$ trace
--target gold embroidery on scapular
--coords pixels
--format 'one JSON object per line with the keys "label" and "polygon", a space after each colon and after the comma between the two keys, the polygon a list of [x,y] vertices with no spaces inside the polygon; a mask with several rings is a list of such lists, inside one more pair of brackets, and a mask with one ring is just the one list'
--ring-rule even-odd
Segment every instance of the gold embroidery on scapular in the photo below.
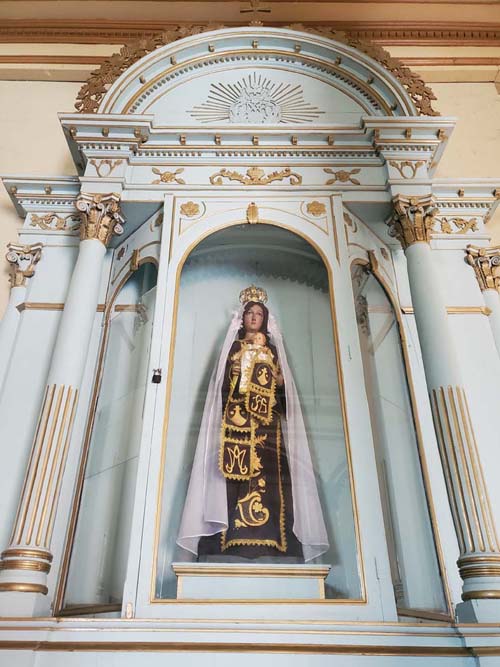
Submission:
{"label": "gold embroidery on scapular", "polygon": [[240,514],[241,520],[237,519],[235,521],[235,528],[246,527],[259,527],[265,525],[269,519],[270,513],[268,509],[263,506],[261,493],[255,491],[248,494],[237,502],[238,510]]}
{"label": "gold embroidery on scapular", "polygon": [[227,451],[230,461],[231,462],[225,464],[225,470],[228,474],[232,474],[234,469],[235,464],[237,463],[240,476],[241,475],[247,475],[249,469],[247,465],[244,465],[245,457],[247,452],[243,449],[240,449],[238,445],[236,445],[232,448],[228,447]]}

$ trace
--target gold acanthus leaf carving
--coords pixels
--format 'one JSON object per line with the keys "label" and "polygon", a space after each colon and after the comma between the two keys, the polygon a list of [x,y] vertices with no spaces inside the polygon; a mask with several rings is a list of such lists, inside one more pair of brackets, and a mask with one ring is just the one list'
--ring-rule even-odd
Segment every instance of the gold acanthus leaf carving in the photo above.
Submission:
{"label": "gold acanthus leaf carving", "polygon": [[181,214],[186,217],[192,217],[199,214],[200,210],[200,205],[192,201],[181,204],[180,210]]}
{"label": "gold acanthus leaf carving", "polygon": [[170,183],[185,184],[185,181],[181,178],[177,175],[184,172],[184,168],[178,168],[172,172],[168,171],[162,172],[158,168],[154,167],[152,169],[153,173],[160,176],[160,179],[153,180],[152,184]]}
{"label": "gold acanthus leaf carving", "polygon": [[286,26],[287,28],[320,35],[349,46],[364,53],[378,62],[396,77],[404,87],[414,103],[419,115],[437,116],[441,115],[432,108],[432,101],[437,98],[420,76],[404,65],[402,61],[394,57],[387,51],[380,46],[368,40],[358,38],[346,32],[337,30],[327,26],[307,26],[299,23]]}
{"label": "gold acanthus leaf carving", "polygon": [[355,185],[360,185],[360,181],[352,176],[361,172],[360,168],[349,170],[351,171],[339,170],[335,171],[330,168],[325,168],[322,170],[326,173],[333,175],[333,178],[327,180],[325,185],[331,185],[337,183],[351,183]]}
{"label": "gold acanthus leaf carving", "polygon": [[31,245],[27,245],[8,243],[7,250],[6,259],[9,265],[10,272],[9,277],[11,287],[21,287],[26,285],[26,279],[31,278],[34,274],[36,265],[39,261],[41,257],[43,245],[42,243],[36,243]]}
{"label": "gold acanthus leaf carving", "polygon": [[425,164],[425,161],[416,161],[406,160],[402,161],[390,160],[389,165],[395,168],[403,179],[410,179],[414,178],[419,168]]}
{"label": "gold acanthus leaf carving", "polygon": [[47,231],[51,230],[58,231],[66,230],[70,231],[74,231],[78,229],[80,225],[80,220],[76,218],[76,216],[71,214],[67,216],[63,217],[60,216],[55,213],[49,213],[42,216],[32,213],[30,221],[30,226],[40,228]]}
{"label": "gold acanthus leaf carving", "polygon": [[132,65],[146,55],[160,47],[179,39],[209,31],[224,28],[223,24],[192,24],[190,25],[180,25],[151,37],[140,39],[122,47],[119,52],[106,59],[100,67],[91,74],[78,93],[75,108],[81,113],[96,113],[103,98],[110,87],[118,77]]}
{"label": "gold acanthus leaf carving", "polygon": [[289,179],[290,185],[298,185],[302,183],[302,176],[294,172],[288,167],[280,171],[275,171],[266,175],[264,169],[257,167],[252,167],[246,170],[246,175],[223,168],[218,172],[210,176],[210,183],[213,185],[223,185],[223,179],[227,179],[231,181],[236,181],[244,185],[266,185],[273,182]]}
{"label": "gold acanthus leaf carving", "polygon": [[470,231],[473,232],[478,231],[478,224],[476,218],[471,218],[467,220],[462,218],[449,218],[444,217],[436,220],[440,227],[440,232],[446,234],[454,234],[452,233],[465,234]]}
{"label": "gold acanthus leaf carving", "polygon": [[500,246],[486,248],[468,245],[466,251],[466,262],[473,267],[481,290],[493,289],[500,292]]}
{"label": "gold acanthus leaf carving", "polygon": [[121,159],[114,160],[109,159],[105,159],[99,160],[91,159],[90,164],[94,166],[96,170],[97,174],[100,178],[109,176],[112,172],[118,165],[122,164],[123,160]]}
{"label": "gold acanthus leaf carving", "polygon": [[326,209],[325,204],[317,201],[312,201],[307,204],[306,209],[308,214],[316,217],[320,217],[326,215]]}
{"label": "gold acanthus leaf carving", "polygon": [[396,195],[393,200],[394,210],[394,217],[388,222],[390,235],[397,238],[405,250],[411,245],[418,242],[429,242],[433,231],[437,209],[432,196],[409,197],[402,195]]}

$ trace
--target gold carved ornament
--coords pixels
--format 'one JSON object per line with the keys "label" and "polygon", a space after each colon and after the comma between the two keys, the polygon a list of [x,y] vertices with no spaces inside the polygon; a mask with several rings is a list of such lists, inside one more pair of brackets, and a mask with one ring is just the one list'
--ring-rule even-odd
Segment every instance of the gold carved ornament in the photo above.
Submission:
{"label": "gold carved ornament", "polygon": [[461,234],[465,234],[470,231],[473,232],[478,231],[477,218],[471,218],[467,220],[462,218],[449,218],[444,217],[435,221],[440,225],[440,232],[447,234],[451,234],[456,233]]}
{"label": "gold carved ornament", "polygon": [[393,200],[394,210],[394,215],[392,219],[389,223],[389,234],[397,238],[405,250],[411,245],[418,242],[422,242],[429,243],[433,230],[437,209],[431,196],[415,197],[406,197],[398,194]]}
{"label": "gold carved ornament", "polygon": [[251,167],[246,171],[246,175],[223,168],[211,176],[209,180],[212,185],[223,185],[223,179],[227,179],[231,181],[236,181],[244,185],[265,185],[277,181],[289,180],[290,185],[298,185],[302,183],[302,176],[294,172],[288,167],[280,171],[274,171],[266,175],[264,169],[257,167]]}
{"label": "gold carved ornament", "polygon": [[326,213],[326,209],[325,204],[317,201],[312,201],[307,204],[306,209],[308,214],[314,217],[323,217]]}
{"label": "gold carved ornament", "polygon": [[474,269],[481,291],[489,289],[493,289],[500,292],[500,246],[485,248],[468,245],[466,251],[466,261]]}
{"label": "gold carved ornament", "polygon": [[[100,67],[91,74],[78,93],[74,108],[83,113],[96,113],[103,98],[116,79],[132,65],[146,55],[165,45],[185,37],[224,28],[223,24],[207,24],[181,25],[148,38],[143,38],[121,48],[119,52],[106,59]],[[357,49],[375,60],[395,76],[407,91],[414,103],[419,115],[436,116],[440,114],[432,108],[432,101],[437,98],[419,75],[413,72],[398,59],[392,56],[381,47],[368,40],[358,38],[346,32],[323,26],[305,26],[301,24],[292,24],[285,28],[320,35]]]}
{"label": "gold carved ornament", "polygon": [[77,208],[81,213],[80,240],[99,240],[107,247],[113,235],[122,235],[124,219],[121,213],[119,203],[119,195],[114,193],[105,195],[101,194],[96,194],[82,193],[75,203]]}
{"label": "gold carved ornament", "polygon": [[53,212],[42,216],[32,213],[30,221],[30,226],[34,227],[38,227],[43,230],[49,231],[50,230],[61,231],[65,230],[72,231],[76,231],[80,225],[80,220],[78,219],[72,214],[62,217]]}
{"label": "gold carved ornament", "polygon": [[419,168],[425,164],[425,161],[416,161],[406,160],[402,161],[390,160],[389,165],[395,168],[403,179],[410,179],[415,178],[417,172]]}
{"label": "gold carved ornament", "polygon": [[8,251],[6,255],[6,259],[9,265],[10,272],[9,277],[11,287],[21,287],[26,285],[26,279],[34,275],[36,265],[40,259],[43,246],[42,242],[30,245],[24,245],[9,243],[7,246]]}
{"label": "gold carved ornament", "polygon": [[420,76],[404,65],[402,61],[394,57],[387,51],[380,46],[368,40],[358,38],[346,32],[325,26],[306,26],[299,23],[285,26],[292,30],[296,30],[320,35],[349,46],[364,53],[378,62],[396,78],[404,87],[414,103],[419,115],[436,116],[441,115],[432,108],[432,101],[437,99],[432,90],[428,87]]}
{"label": "gold carved ornament", "polygon": [[200,213],[200,205],[192,201],[181,204],[180,210],[181,214],[186,217],[194,217]]}
{"label": "gold carved ornament", "polygon": [[178,168],[172,172],[168,171],[162,172],[158,168],[154,167],[152,169],[153,173],[160,176],[160,178],[153,181],[152,180],[152,184],[171,183],[175,183],[184,185],[185,181],[181,178],[178,175],[184,172],[184,168]]}
{"label": "gold carved ornament", "polygon": [[116,167],[123,163],[122,159],[113,160],[109,159],[105,159],[99,160],[91,159],[89,164],[93,165],[96,170],[97,175],[101,178],[102,177],[108,177]]}
{"label": "gold carved ornament", "polygon": [[322,170],[326,173],[333,175],[333,178],[327,180],[325,185],[330,185],[338,183],[350,183],[356,185],[360,185],[360,180],[353,178],[353,175],[360,173],[361,169],[357,168],[349,171],[341,170],[334,171],[333,169],[329,168],[325,168]]}
{"label": "gold carved ornament", "polygon": [[149,38],[143,38],[121,48],[119,52],[106,59],[100,67],[91,74],[78,93],[75,105],[76,110],[83,113],[96,113],[103,98],[110,87],[119,76],[140,59],[158,48],[179,39],[209,31],[223,28],[223,24],[192,24],[190,25],[180,25],[170,30],[165,31]]}

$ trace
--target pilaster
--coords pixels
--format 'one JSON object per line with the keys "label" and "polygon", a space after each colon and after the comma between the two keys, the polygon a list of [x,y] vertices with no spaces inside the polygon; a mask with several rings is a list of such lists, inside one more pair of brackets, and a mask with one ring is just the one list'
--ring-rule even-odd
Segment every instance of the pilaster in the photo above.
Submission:
{"label": "pilaster", "polygon": [[[102,265],[108,243],[114,234],[121,234],[123,219],[121,215],[118,195],[108,195],[83,193],[76,202],[76,208],[81,214],[79,255],[72,276],[59,328],[33,443],[28,467],[9,546],[2,554],[0,565],[0,591],[10,591],[16,593],[47,594],[47,577],[53,557],[51,550],[52,534],[65,467],[71,442],[73,423],[97,305]],[[6,604],[1,614],[17,613]]]}
{"label": "pilaster", "polygon": [[482,601],[475,606],[476,620],[489,620],[493,603],[497,614],[500,597],[500,549],[495,520],[490,504],[481,463],[481,444],[477,439],[460,368],[460,361],[449,326],[445,300],[432,258],[432,252],[429,244],[435,223],[437,209],[433,197],[428,193],[421,196],[397,194],[393,200],[395,214],[389,225],[389,233],[400,241],[407,258],[410,287],[437,437],[447,490],[460,549],[458,565],[463,582],[462,600]]}

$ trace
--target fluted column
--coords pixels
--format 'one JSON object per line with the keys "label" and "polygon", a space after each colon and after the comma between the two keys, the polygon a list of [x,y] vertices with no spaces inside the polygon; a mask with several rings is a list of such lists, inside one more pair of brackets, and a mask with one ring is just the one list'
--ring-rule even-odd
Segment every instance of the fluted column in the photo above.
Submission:
{"label": "fluted column", "polygon": [[500,599],[500,548],[482,469],[478,444],[460,371],[459,356],[456,350],[449,326],[445,300],[440,284],[440,278],[436,271],[429,242],[436,211],[431,197],[406,197],[399,195],[394,198],[395,215],[390,224],[390,233],[400,241],[405,251],[414,311],[422,352],[425,371],[447,490],[460,550],[458,565],[463,582],[463,600]]}
{"label": "fluted column", "polygon": [[9,301],[5,312],[0,324],[0,395],[3,386],[17,331],[20,314],[18,306],[26,300],[27,280],[34,275],[36,266],[41,256],[43,244],[39,243],[28,245],[9,243],[7,249],[6,259],[9,265],[10,273],[9,277],[11,288]]}
{"label": "fluted column", "polygon": [[47,576],[52,562],[51,542],[61,486],[71,438],[72,429],[98,301],[102,265],[108,243],[114,234],[121,234],[123,218],[120,213],[118,194],[98,195],[82,194],[75,204],[81,215],[79,255],[72,276],[59,327],[27,471],[9,546],[2,554],[0,565],[0,591],[17,591],[47,594]]}
{"label": "fluted column", "polygon": [[486,305],[490,310],[489,320],[497,349],[500,355],[500,246],[486,248],[469,245],[466,250],[466,260],[473,268]]}

